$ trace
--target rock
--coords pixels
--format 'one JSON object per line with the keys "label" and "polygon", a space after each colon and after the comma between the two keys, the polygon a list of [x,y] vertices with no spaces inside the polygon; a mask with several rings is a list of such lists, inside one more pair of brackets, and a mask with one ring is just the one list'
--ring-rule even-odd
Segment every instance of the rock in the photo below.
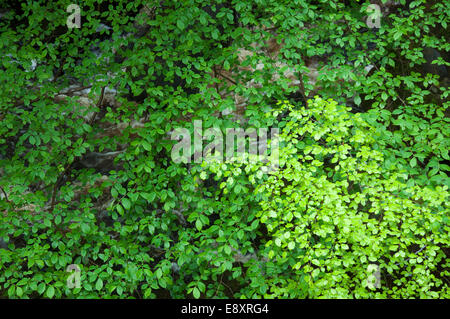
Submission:
{"label": "rock", "polygon": [[423,54],[426,61],[426,62],[423,66],[423,70],[425,73],[429,73],[438,75],[442,78],[444,78],[448,77],[448,73],[445,65],[432,64],[432,61],[439,59],[441,55],[436,49],[427,47],[423,49]]}
{"label": "rock", "polygon": [[4,249],[8,250],[8,245],[4,240],[3,238],[0,238],[0,249]]}
{"label": "rock", "polygon": [[[78,116],[84,118],[85,122],[89,122],[96,112],[90,111],[94,108],[95,104],[92,100],[87,97],[81,96],[77,98],[77,102],[74,106],[72,112]],[[58,103],[64,103],[68,101],[69,96],[64,94],[59,94],[54,97],[54,101]]]}
{"label": "rock", "polygon": [[98,221],[100,222],[104,222],[107,227],[112,227],[114,223],[114,219],[113,219],[108,211],[104,209],[105,210],[101,210],[97,216]]}
{"label": "rock", "polygon": [[86,168],[93,168],[100,172],[105,174],[114,169],[115,168],[114,163],[114,158],[123,151],[117,151],[115,152],[101,153],[93,152],[89,152],[83,156],[83,157],[80,161],[81,165]]}

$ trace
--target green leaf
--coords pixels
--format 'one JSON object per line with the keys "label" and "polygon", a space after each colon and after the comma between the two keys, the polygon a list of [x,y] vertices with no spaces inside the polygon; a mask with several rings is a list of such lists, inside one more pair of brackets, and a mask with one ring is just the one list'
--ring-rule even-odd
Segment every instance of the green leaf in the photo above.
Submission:
{"label": "green leaf", "polygon": [[192,290],[194,298],[199,299],[200,297],[200,292],[198,288],[196,287]]}
{"label": "green leaf", "polygon": [[45,290],[46,286],[45,283],[41,282],[38,286],[37,288],[37,292],[40,294],[43,294]]}
{"label": "green leaf", "polygon": [[226,60],[224,63],[224,68],[225,70],[229,70],[230,68],[230,63]]}
{"label": "green leaf", "polygon": [[182,30],[186,27],[185,26],[184,22],[180,19],[178,19],[177,22],[177,27],[181,30]]}
{"label": "green leaf", "polygon": [[149,202],[153,202],[156,196],[156,193],[152,192],[153,193],[140,193],[141,196]]}
{"label": "green leaf", "polygon": [[129,211],[131,207],[131,203],[129,199],[127,198],[123,198],[122,200],[122,204],[126,211]]}

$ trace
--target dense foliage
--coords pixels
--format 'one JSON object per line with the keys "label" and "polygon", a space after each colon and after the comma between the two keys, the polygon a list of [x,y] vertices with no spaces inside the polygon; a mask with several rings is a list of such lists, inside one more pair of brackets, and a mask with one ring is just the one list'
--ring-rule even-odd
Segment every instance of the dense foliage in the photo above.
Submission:
{"label": "dense foliage", "polygon": [[[449,220],[448,215],[449,160],[448,75],[448,1],[378,1],[383,13],[379,28],[367,27],[368,1],[238,0],[128,1],[80,0],[81,27],[68,29],[66,8],[74,1],[6,1],[0,20],[0,289],[0,298],[184,298],[216,298],[417,297],[434,298],[450,296],[448,277]],[[261,170],[261,163],[174,162],[170,155],[175,142],[170,135],[175,128],[187,128],[194,135],[194,120],[201,120],[204,128],[280,128],[279,170]],[[67,285],[69,264],[80,268],[80,285],[74,288]],[[379,267],[381,283],[374,287],[369,279],[371,265]]]}
{"label": "dense foliage", "polygon": [[[270,282],[273,297],[334,297],[347,298],[352,295],[356,297],[436,297],[447,293],[445,282],[448,272],[443,270],[447,262],[443,247],[448,247],[447,187],[438,187],[434,190],[417,186],[407,187],[407,173],[382,169],[383,155],[376,147],[375,141],[376,133],[358,114],[354,115],[332,100],[326,101],[317,98],[305,107],[296,107],[286,104],[268,115],[275,117],[283,110],[289,111],[280,125],[286,124],[280,136],[284,144],[280,151],[280,168],[266,176],[261,173],[261,163],[244,166],[250,181],[255,187],[260,209],[256,216],[267,226],[271,239],[266,242],[267,255],[275,266],[290,265],[293,270],[281,283]],[[240,164],[229,165],[213,163],[206,166],[224,180],[220,187],[233,191],[240,185],[229,181],[240,173]],[[384,289],[372,292],[367,270],[372,263],[383,270]]]}

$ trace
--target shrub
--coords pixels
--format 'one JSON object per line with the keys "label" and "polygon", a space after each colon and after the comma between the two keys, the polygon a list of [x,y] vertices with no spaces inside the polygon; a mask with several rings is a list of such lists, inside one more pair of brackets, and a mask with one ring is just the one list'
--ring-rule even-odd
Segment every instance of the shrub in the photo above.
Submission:
{"label": "shrub", "polygon": [[[406,185],[409,177],[406,172],[387,170],[383,164],[384,159],[382,149],[377,140],[376,130],[363,121],[359,114],[353,114],[345,107],[332,100],[327,101],[317,97],[308,103],[307,107],[296,107],[286,102],[267,115],[276,118],[280,113],[287,114],[282,122],[283,129],[280,135],[280,167],[267,175],[261,173],[261,163],[248,165],[238,172],[248,172],[248,179],[254,185],[260,207],[256,215],[261,223],[265,224],[271,238],[265,244],[268,250],[267,255],[275,267],[290,264],[290,279],[283,285],[291,287],[287,293],[279,292],[281,287],[269,281],[268,297],[296,297],[299,288],[309,297],[345,298],[354,297],[408,298],[413,297],[427,298],[448,297],[448,262],[445,251],[449,244],[448,190],[446,186],[434,189]],[[242,164],[231,164],[227,166],[212,163],[207,165],[212,172],[225,177],[222,186],[231,192],[240,186],[233,175]],[[379,286],[373,284],[371,267],[378,269],[381,275]]]}

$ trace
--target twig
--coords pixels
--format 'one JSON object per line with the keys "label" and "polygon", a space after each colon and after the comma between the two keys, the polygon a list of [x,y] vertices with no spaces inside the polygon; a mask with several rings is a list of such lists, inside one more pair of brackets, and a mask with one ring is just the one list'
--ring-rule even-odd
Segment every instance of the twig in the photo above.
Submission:
{"label": "twig", "polygon": [[235,85],[237,85],[237,82],[236,82],[232,79],[227,76],[225,76],[222,72],[218,72],[218,75],[221,76],[227,80],[231,82]]}
{"label": "twig", "polygon": [[181,211],[176,210],[172,210],[172,211],[178,218],[178,219],[182,225],[186,225],[186,220],[184,216]]}
{"label": "twig", "polygon": [[64,91],[65,90],[60,91],[60,94],[66,94],[66,95],[74,93],[80,91],[91,88],[93,86],[91,85],[87,86],[83,86],[75,88],[70,90]]}

